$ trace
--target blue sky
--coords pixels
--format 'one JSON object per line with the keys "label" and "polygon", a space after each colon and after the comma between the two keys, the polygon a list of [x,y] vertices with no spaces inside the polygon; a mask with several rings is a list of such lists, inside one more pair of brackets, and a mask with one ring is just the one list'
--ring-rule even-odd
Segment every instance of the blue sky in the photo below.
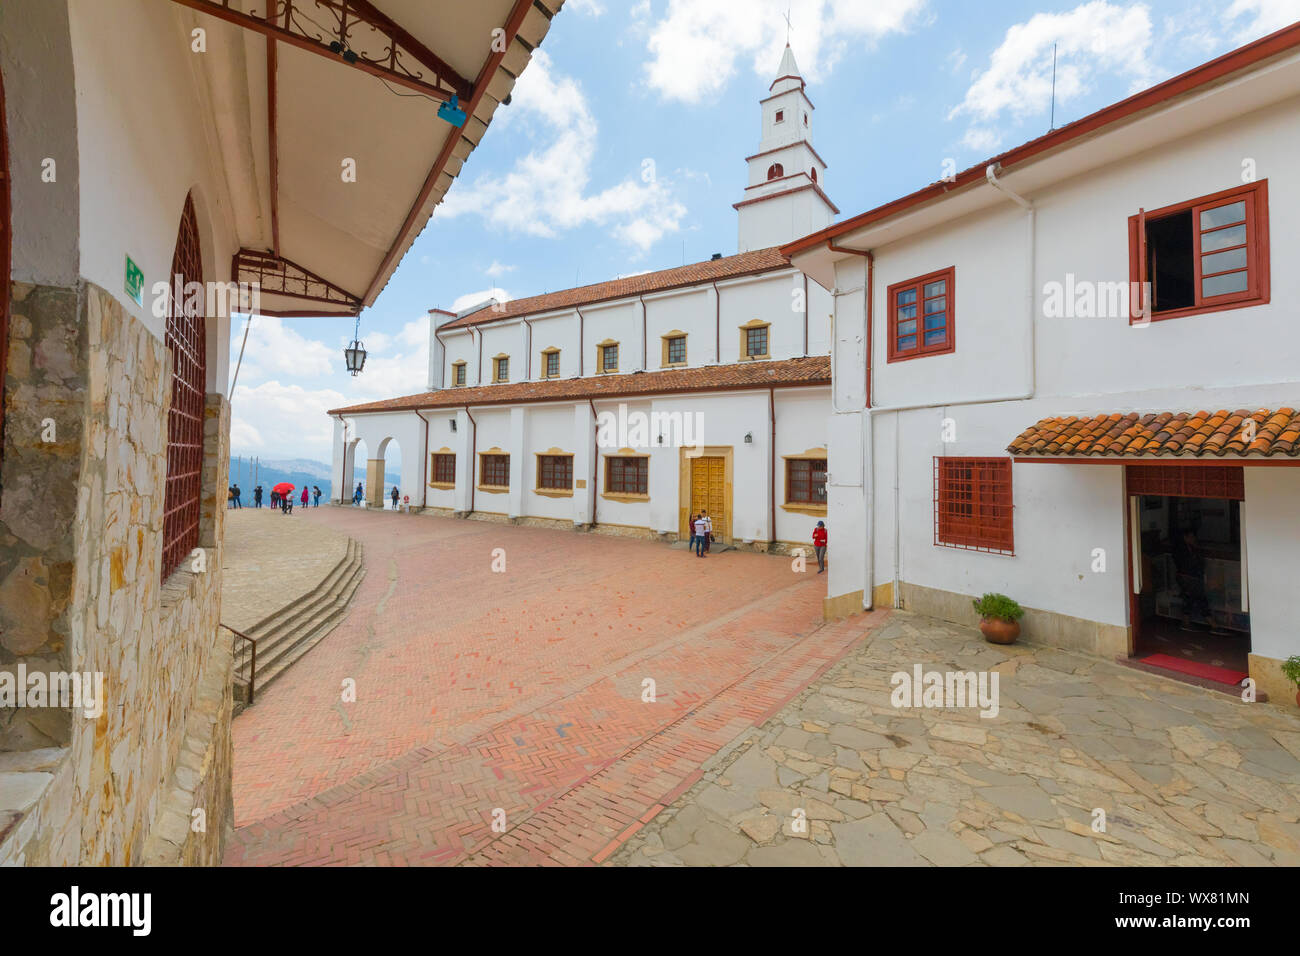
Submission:
{"label": "blue sky", "polygon": [[[254,318],[232,408],[232,455],[331,460],[329,408],[425,390],[428,307],[461,308],[491,293],[515,298],[736,252],[736,203],[747,181],[743,158],[756,150],[760,99],[768,91],[786,39],[785,11],[790,10],[790,42],[814,103],[814,145],[829,167],[823,185],[844,219],[940,179],[948,159],[960,170],[1048,130],[1052,49],[1057,43],[1057,127],[1299,19],[1300,0],[1180,0],[968,3],[955,0],[568,0],[539,51],[434,216],[360,326],[370,357],[361,376],[347,376],[341,350],[353,334],[353,320]],[[232,327],[232,370],[245,326],[241,320]]]}

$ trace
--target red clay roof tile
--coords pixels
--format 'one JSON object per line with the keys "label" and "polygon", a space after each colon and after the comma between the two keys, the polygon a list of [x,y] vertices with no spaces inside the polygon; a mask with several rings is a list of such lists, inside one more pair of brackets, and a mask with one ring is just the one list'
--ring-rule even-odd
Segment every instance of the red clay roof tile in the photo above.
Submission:
{"label": "red clay roof tile", "polygon": [[825,385],[830,383],[830,356],[810,356],[785,360],[752,362],[705,367],[475,386],[450,388],[329,410],[329,414],[349,414],[553,401],[604,400],[669,393],[717,391],[756,388]]}
{"label": "red clay roof tile", "polygon": [[1006,449],[1014,455],[1093,457],[1136,455],[1156,457],[1223,457],[1227,455],[1276,456],[1300,457],[1300,414],[1287,406],[1274,411],[1268,409],[1207,412],[1164,412],[1157,414],[1115,413],[1087,418],[1065,416],[1043,419],[1023,432]]}

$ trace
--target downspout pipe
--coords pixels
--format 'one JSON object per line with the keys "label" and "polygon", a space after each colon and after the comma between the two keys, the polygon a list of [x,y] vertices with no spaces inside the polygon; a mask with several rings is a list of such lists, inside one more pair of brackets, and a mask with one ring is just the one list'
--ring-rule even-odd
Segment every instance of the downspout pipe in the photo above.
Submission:
{"label": "downspout pipe", "polygon": [[598,496],[597,495],[597,483],[599,463],[598,424],[598,416],[595,409],[593,401],[589,396],[588,400],[593,416],[593,430],[591,496],[592,505],[589,524],[589,528],[595,528],[597,524],[597,518],[596,513]]}
{"label": "downspout pipe", "polygon": [[441,380],[441,385],[435,386],[434,382],[429,382],[430,390],[434,390],[435,388],[446,387],[447,384],[445,378],[447,351],[445,342],[442,339],[434,317],[430,315],[433,334],[436,340],[442,348],[442,361],[439,371],[439,377]]}
{"label": "downspout pipe", "polygon": [[475,508],[475,474],[477,465],[476,460],[477,455],[476,448],[476,423],[473,417],[468,404],[464,408],[471,424],[471,453],[469,463],[469,474],[470,506],[469,513],[473,515]]}
{"label": "downspout pipe", "polygon": [[775,481],[776,463],[776,420],[775,411],[774,386],[769,386],[770,438],[770,475],[769,494],[770,502],[769,551],[773,551],[777,540],[776,527],[776,486]]}
{"label": "downspout pipe", "polygon": [[809,331],[809,310],[808,287],[808,277],[806,273],[803,274],[803,293],[804,311],[803,320],[803,355],[808,357]]}
{"label": "downspout pipe", "polygon": [[482,382],[482,376],[483,366],[482,362],[483,350],[483,331],[480,329],[476,331],[478,343],[477,378],[476,384],[481,386]]}
{"label": "downspout pipe", "polygon": [[424,451],[420,470],[422,491],[421,500],[421,508],[428,507],[427,500],[428,487],[427,476],[427,470],[430,460],[429,434],[430,422],[418,408],[414,411],[426,424]]}

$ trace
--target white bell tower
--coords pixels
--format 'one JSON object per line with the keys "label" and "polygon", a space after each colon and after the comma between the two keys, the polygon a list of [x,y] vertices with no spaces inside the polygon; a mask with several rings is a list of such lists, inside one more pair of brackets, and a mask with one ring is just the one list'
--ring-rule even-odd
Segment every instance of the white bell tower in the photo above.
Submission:
{"label": "white bell tower", "polygon": [[774,81],[769,88],[770,95],[760,101],[762,116],[762,133],[758,151],[745,159],[748,165],[748,185],[741,201],[735,204],[739,218],[738,251],[743,252],[782,244],[829,226],[839,211],[824,192],[826,165],[811,145],[813,105],[808,97],[791,49],[787,43]]}

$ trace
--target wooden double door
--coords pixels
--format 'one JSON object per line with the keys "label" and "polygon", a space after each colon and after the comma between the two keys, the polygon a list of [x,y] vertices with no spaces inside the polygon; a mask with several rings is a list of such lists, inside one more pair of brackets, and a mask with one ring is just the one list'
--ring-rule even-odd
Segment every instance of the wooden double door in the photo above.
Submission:
{"label": "wooden double door", "polygon": [[726,460],[720,456],[703,456],[689,459],[690,471],[690,515],[698,514],[703,509],[712,520],[715,538],[719,541],[724,541],[727,524],[729,504],[726,486]]}

